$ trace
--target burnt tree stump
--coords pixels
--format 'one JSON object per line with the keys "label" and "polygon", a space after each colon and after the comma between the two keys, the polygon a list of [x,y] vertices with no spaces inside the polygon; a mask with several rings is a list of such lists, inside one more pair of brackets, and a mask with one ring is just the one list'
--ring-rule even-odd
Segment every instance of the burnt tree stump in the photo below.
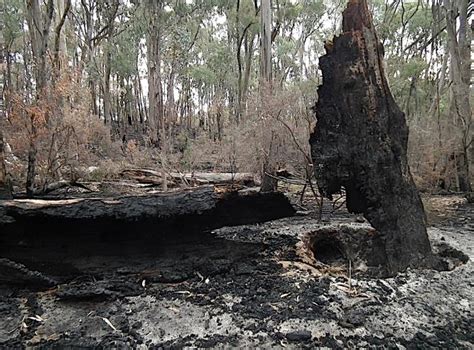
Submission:
{"label": "burnt tree stump", "polygon": [[326,45],[326,55],[320,58],[320,66],[323,76],[323,83],[318,90],[319,100],[314,108],[317,118],[317,124],[310,140],[313,161],[318,185],[323,195],[328,197],[344,188],[347,196],[347,207],[350,212],[363,214],[377,231],[377,240],[382,242],[373,253],[379,256],[376,260],[382,261],[387,275],[392,275],[409,267],[422,267],[431,259],[431,249],[426,230],[426,220],[422,202],[413,181],[407,161],[408,129],[404,114],[397,105],[389,89],[383,66],[383,47],[378,38],[365,0],[351,0],[343,14],[343,33]]}

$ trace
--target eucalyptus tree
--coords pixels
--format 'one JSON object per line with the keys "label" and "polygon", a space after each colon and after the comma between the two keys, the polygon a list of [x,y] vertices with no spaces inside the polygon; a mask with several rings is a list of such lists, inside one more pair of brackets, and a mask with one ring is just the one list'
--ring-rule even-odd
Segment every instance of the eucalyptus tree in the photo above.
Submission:
{"label": "eucalyptus tree", "polygon": [[[211,59],[207,55],[215,51],[208,46],[213,42],[210,36],[212,23],[208,21],[214,14],[214,7],[212,3],[188,3],[184,1],[180,1],[167,12],[168,19],[163,47],[164,70],[166,85],[166,101],[165,112],[169,135],[181,131],[185,128],[190,129],[192,125],[192,115],[193,105],[192,88],[196,89],[200,97],[199,102],[205,102],[209,103],[212,87],[200,79],[199,71],[204,69],[203,65]],[[207,74],[207,82],[212,81],[213,74]],[[175,99],[175,95],[178,90],[178,100]]]}
{"label": "eucalyptus tree", "polygon": [[4,84],[2,92],[6,113],[9,108],[9,100],[10,96],[15,89],[19,93],[23,88],[24,80],[24,75],[17,67],[17,58],[20,57],[25,48],[24,42],[25,38],[22,24],[24,16],[24,7],[21,1],[17,0],[10,0],[12,1],[3,2],[1,26],[2,44],[2,71]]}
{"label": "eucalyptus tree", "polygon": [[[39,0],[28,0],[26,4],[26,16],[32,54],[35,82],[35,93],[37,102],[45,96],[49,77],[51,71],[47,60],[48,56],[49,37],[51,32],[54,12],[54,0],[48,0],[43,9],[41,6]],[[37,128],[37,122],[40,116],[31,111],[29,118],[30,118],[30,130],[27,173],[26,182],[26,191],[28,196],[32,196],[34,192],[34,182],[36,174],[36,166],[37,150],[36,146]]]}
{"label": "eucalyptus tree", "polygon": [[[262,104],[262,118],[264,119],[268,118],[265,104],[263,100],[271,96],[273,83],[272,78],[272,13],[271,0],[261,0],[261,15],[260,50],[260,85]],[[273,131],[269,131],[271,134],[269,144],[265,145],[264,156],[262,167],[262,181],[261,192],[275,191],[277,186],[277,181],[275,177],[276,170],[273,158],[274,138]]]}
{"label": "eucalyptus tree", "polygon": [[[267,17],[271,10],[270,5],[266,0],[262,1],[259,8],[257,2],[248,1],[236,1],[235,18],[235,34],[238,82],[237,91],[237,103],[235,113],[236,122],[239,122],[245,114],[253,59],[254,55],[255,46],[254,42],[258,33],[259,11],[261,15],[264,11]],[[271,69],[271,53],[267,51],[265,66],[269,73]],[[271,31],[271,25],[270,21],[265,22],[268,30]],[[260,33],[262,33],[262,20],[260,15]],[[267,49],[271,49],[267,42]],[[268,33],[268,39],[272,35]],[[244,54],[242,57],[242,50],[244,50]]]}
{"label": "eucalyptus tree", "polygon": [[107,43],[110,62],[110,73],[115,85],[111,96],[113,123],[117,132],[123,140],[139,136],[146,130],[144,128],[147,117],[146,99],[143,91],[142,77],[140,74],[140,65],[142,61],[143,50],[143,46],[141,42],[144,36],[143,32],[146,27],[142,18],[142,9],[136,8],[129,14],[128,25],[118,34],[112,38]]}
{"label": "eucalyptus tree", "polygon": [[271,84],[272,78],[272,50],[271,46],[272,42],[272,17],[271,0],[261,0],[261,29],[260,64],[260,72],[262,83]]}
{"label": "eucalyptus tree", "polygon": [[4,144],[3,125],[6,115],[6,106],[3,92],[5,87],[6,79],[6,69],[3,68],[4,64],[5,56],[5,42],[3,33],[4,31],[4,27],[2,23],[0,23],[0,67],[2,67],[0,73],[0,89],[2,93],[0,96],[0,199],[9,198],[11,197],[11,191],[7,177],[5,162],[5,149]]}
{"label": "eucalyptus tree", "polygon": [[[74,50],[75,61],[77,68],[82,74],[86,81],[90,91],[91,107],[92,113],[98,116],[102,116],[106,124],[112,120],[110,87],[111,61],[112,54],[110,51],[113,46],[111,43],[112,39],[129,25],[127,13],[131,8],[134,8],[133,4],[126,3],[120,0],[107,1],[103,0],[82,0],[79,2],[73,2],[71,13],[72,20],[78,48]],[[99,95],[102,90],[102,96]]]}
{"label": "eucalyptus tree", "polygon": [[31,92],[26,92],[26,87],[30,86],[28,62],[24,59],[21,63],[20,57],[24,58],[29,56],[23,54],[28,51],[26,45],[27,39],[24,31],[23,22],[25,11],[25,7],[22,1],[14,0],[2,2],[0,11],[2,18],[0,22],[0,126],[0,198],[11,198],[11,188],[8,173],[6,167],[6,150],[7,146],[6,139],[7,133],[5,129],[11,113],[12,106],[11,102],[14,94],[21,96]]}
{"label": "eucalyptus tree", "polygon": [[46,86],[48,82],[47,80],[50,72],[50,67],[48,67],[48,58],[47,53],[49,45],[49,38],[52,27],[54,12],[54,0],[48,0],[44,8],[40,4],[40,0],[28,0],[26,4],[26,17],[28,26],[30,41],[34,64],[34,71],[36,87],[36,93],[38,97]]}
{"label": "eucalyptus tree", "polygon": [[[0,127],[0,199],[11,198],[11,190],[7,176],[5,161],[5,148],[3,131]],[[3,118],[3,116],[0,116],[0,118]],[[4,123],[2,122],[4,121],[0,120],[0,122]]]}
{"label": "eucalyptus tree", "polygon": [[161,68],[162,54],[162,36],[163,28],[161,22],[163,18],[163,10],[164,4],[162,0],[148,0],[146,4],[146,10],[148,23],[147,34],[147,56],[148,78],[148,100],[149,106],[148,119],[148,123],[150,130],[150,139],[153,144],[158,144],[159,134],[164,124],[164,112]]}
{"label": "eucalyptus tree", "polygon": [[450,77],[452,82],[451,87],[451,103],[450,114],[459,130],[460,136],[460,143],[459,151],[455,150],[453,155],[456,159],[457,176],[459,189],[464,192],[472,192],[470,169],[470,148],[473,147],[472,109],[470,101],[471,87],[471,71],[472,57],[471,48],[472,32],[469,13],[469,6],[471,6],[471,13],[474,6],[467,0],[444,0],[443,4],[446,12],[446,26],[448,37],[448,45],[450,56]]}
{"label": "eucalyptus tree", "polygon": [[113,1],[102,9],[102,6],[99,6],[99,12],[104,12],[105,22],[106,23],[102,30],[104,34],[104,57],[103,88],[102,86],[103,94],[103,107],[104,113],[103,118],[105,124],[112,122],[111,103],[112,105],[111,96],[111,89],[110,85],[111,73],[111,67],[112,45],[110,42],[115,29],[115,21],[119,8],[120,4],[118,0]]}
{"label": "eucalyptus tree", "polygon": [[[261,81],[271,84],[278,93],[298,91],[299,99],[294,112],[284,115],[295,126],[302,115],[309,126],[315,119],[306,107],[314,103],[316,86],[321,78],[317,63],[324,50],[324,41],[338,33],[339,14],[347,1],[309,0],[147,0],[143,1],[101,0],[8,0],[2,5],[8,16],[3,16],[4,102],[7,119],[13,95],[26,104],[34,105],[49,88],[53,88],[63,73],[71,74],[77,84],[76,88],[86,93],[92,114],[105,123],[114,140],[134,140],[155,147],[160,152],[183,151],[192,139],[201,134],[213,142],[221,142],[257,121],[254,105],[272,104],[272,94],[261,95]],[[385,49],[386,73],[395,98],[405,112],[412,127],[412,160],[430,159],[430,167],[440,174],[454,156],[458,164],[459,186],[469,191],[469,154],[472,149],[472,119],[469,114],[470,106],[468,50],[472,32],[468,22],[472,7],[467,0],[371,0],[374,19]],[[32,142],[28,186],[31,195],[35,169],[34,153],[35,125],[30,119],[29,128]],[[452,144],[454,137],[457,143],[456,150]],[[426,133],[434,137],[420,137]]]}
{"label": "eucalyptus tree", "polygon": [[[464,99],[453,91],[463,85],[460,77],[470,77],[469,66],[456,63],[464,51],[464,58],[469,48],[461,50],[458,42],[471,42],[461,38],[470,35],[468,19],[470,11],[467,1],[421,0],[411,1],[385,0],[373,0],[373,9],[375,20],[384,48],[387,65],[385,70],[395,98],[406,114],[412,130],[410,134],[410,158],[414,172],[430,187],[441,185],[447,189],[458,189],[469,190],[469,153],[469,149],[472,145],[472,131],[470,114],[465,112],[457,113],[455,94],[465,107],[460,108],[467,112],[466,102],[471,98],[464,86]],[[456,70],[462,66],[464,70],[461,74],[456,74]]]}

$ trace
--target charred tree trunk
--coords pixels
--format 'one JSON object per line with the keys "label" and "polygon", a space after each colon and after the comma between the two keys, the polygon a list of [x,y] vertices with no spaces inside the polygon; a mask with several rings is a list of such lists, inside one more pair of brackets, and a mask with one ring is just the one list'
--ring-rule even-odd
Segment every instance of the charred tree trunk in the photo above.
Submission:
{"label": "charred tree trunk", "polygon": [[[294,210],[288,199],[282,193],[276,192],[263,194],[254,189],[232,190],[225,190],[211,186],[204,186],[187,190],[177,191],[166,194],[157,194],[141,196],[129,196],[114,198],[101,198],[53,200],[28,199],[24,200],[0,200],[0,242],[4,233],[13,232],[19,233],[19,228],[29,227],[35,235],[36,231],[32,229],[34,225],[43,226],[45,233],[48,228],[52,230],[63,225],[69,226],[69,232],[75,231],[79,234],[85,231],[83,225],[98,227],[102,225],[129,225],[136,226],[142,223],[152,225],[157,234],[168,229],[173,233],[177,227],[194,226],[200,229],[212,229],[220,227],[262,222],[294,215]],[[135,232],[133,228],[128,233]],[[73,226],[78,223],[82,225]]]}
{"label": "charred tree trunk", "polygon": [[326,43],[326,55],[320,58],[320,67],[323,73],[323,82],[318,91],[319,99],[315,107],[318,121],[310,140],[318,185],[322,193],[328,197],[344,188],[347,194],[347,207],[350,212],[363,213],[377,231],[377,240],[382,242],[373,253],[380,256],[387,274],[392,275],[409,267],[421,267],[431,260],[431,249],[426,230],[425,216],[421,200],[413,181],[407,162],[407,152],[408,130],[404,114],[396,104],[389,89],[383,66],[383,48],[376,34],[366,0],[350,0],[348,6],[343,15],[343,33],[331,43]]}

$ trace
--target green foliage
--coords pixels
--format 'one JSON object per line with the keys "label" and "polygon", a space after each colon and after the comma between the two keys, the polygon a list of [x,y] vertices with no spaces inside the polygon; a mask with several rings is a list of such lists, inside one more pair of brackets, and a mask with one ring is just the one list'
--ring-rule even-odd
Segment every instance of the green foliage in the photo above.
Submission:
{"label": "green foliage", "polygon": [[4,15],[2,19],[3,23],[3,38],[7,43],[13,41],[17,38],[22,35],[22,19],[24,18],[23,9],[23,2],[18,0],[2,0],[0,4],[4,13],[9,15]]}
{"label": "green foliage", "polygon": [[[212,149],[218,133],[220,140],[235,140],[237,131],[234,125],[237,115],[248,121],[258,119],[258,108],[250,108],[262,97],[260,83],[260,23],[259,0],[162,0],[163,7],[156,18],[157,28],[150,26],[149,1],[87,0],[72,2],[72,8],[62,32],[67,48],[67,64],[63,65],[75,71],[85,91],[83,98],[100,115],[104,109],[105,74],[110,53],[110,82],[111,114],[114,118],[112,128],[116,128],[114,137],[120,137],[132,126],[134,133],[146,133],[148,129],[147,60],[147,42],[152,27],[159,33],[160,59],[159,66],[166,117],[171,117],[169,138],[176,148],[188,153],[195,137],[201,137],[195,145]],[[449,70],[441,74],[447,37],[443,29],[443,10],[438,8],[440,15],[434,16],[441,1],[416,0],[369,0],[379,37],[385,48],[386,73],[393,93],[401,108],[417,118],[430,121],[446,118],[449,111]],[[315,101],[317,86],[321,81],[317,58],[324,54],[323,43],[340,32],[340,16],[348,0],[272,0],[272,7],[274,38],[272,45],[272,66],[275,89],[292,93],[299,101],[292,101],[293,111],[287,111],[290,119],[292,112],[302,120],[311,121],[313,117],[309,109]],[[21,96],[33,96],[34,84],[32,74],[34,67],[26,22],[26,2],[19,0],[0,0],[4,12],[2,34],[12,58],[12,85],[21,90]],[[439,96],[439,108],[434,119],[433,103]],[[54,46],[54,28],[49,37],[49,50]],[[259,134],[251,125],[245,125],[249,134]],[[170,102],[167,95],[170,90],[177,98]],[[440,77],[444,75],[447,79],[440,85]],[[445,84],[438,97],[438,86]],[[49,51],[49,64],[54,55]],[[53,29],[58,19],[53,17]],[[85,20],[90,11],[89,23]],[[117,13],[113,10],[118,3]]]}
{"label": "green foliage", "polygon": [[203,85],[206,86],[210,86],[217,81],[217,77],[214,71],[205,65],[201,65],[203,66],[195,66],[191,67],[188,69],[189,75],[193,80],[196,86],[198,87]]}

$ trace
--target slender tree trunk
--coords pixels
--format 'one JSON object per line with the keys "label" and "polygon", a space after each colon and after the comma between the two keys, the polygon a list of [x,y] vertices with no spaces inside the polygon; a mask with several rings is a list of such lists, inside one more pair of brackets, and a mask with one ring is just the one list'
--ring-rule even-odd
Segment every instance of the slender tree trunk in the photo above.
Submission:
{"label": "slender tree trunk", "polygon": [[[6,115],[6,103],[3,92],[6,91],[7,77],[6,71],[3,68],[0,72],[0,93],[1,91],[0,100],[0,199],[11,198],[11,190],[7,176],[5,161],[4,139],[3,130],[4,126],[2,125]],[[8,52],[5,48],[5,44],[3,34],[3,26],[0,22],[0,67],[4,66],[5,56]]]}
{"label": "slender tree trunk", "polygon": [[[44,12],[41,11],[39,0],[27,0],[27,21],[33,55],[33,60],[35,65],[36,95],[37,102],[43,97],[46,92],[47,83],[49,76],[49,69],[47,64],[48,54],[47,56],[49,37],[54,11],[54,0],[48,0]],[[36,174],[36,166],[37,148],[36,144],[37,130],[35,115],[31,113],[30,120],[30,130],[27,173],[26,184],[26,191],[28,196],[32,196],[34,192],[34,182]]]}
{"label": "slender tree trunk", "polygon": [[52,19],[54,14],[54,5],[53,0],[48,0],[44,13],[41,12],[40,4],[38,0],[27,0],[27,20],[35,66],[36,93],[38,97],[46,86],[49,75],[49,71],[47,63],[48,57],[47,53]]}
{"label": "slender tree trunk", "polygon": [[147,110],[144,102],[144,98],[141,84],[141,80],[139,75],[137,72],[136,84],[137,92],[136,92],[138,100],[137,102],[140,108],[140,127],[142,127],[144,123],[145,119],[147,119]]}
{"label": "slender tree trunk", "polygon": [[167,88],[167,98],[166,115],[166,119],[170,125],[175,125],[177,120],[176,119],[175,101],[174,97],[175,81],[175,76],[174,59],[171,64],[171,70],[169,74]]}
{"label": "slender tree trunk", "polygon": [[271,49],[271,42],[272,31],[271,27],[272,23],[271,8],[271,0],[262,0],[261,5],[261,52],[260,59],[261,79],[267,84],[271,83],[272,79],[272,73],[271,60],[272,56]]}
{"label": "slender tree trunk", "polygon": [[[237,70],[237,103],[235,113],[236,122],[239,123],[241,118],[242,110],[242,93],[243,75],[243,71],[242,56],[241,54],[243,37],[240,30],[240,10],[241,0],[236,0],[235,21],[235,29],[234,34],[236,46]],[[232,35],[230,35],[229,24],[228,27],[228,43],[230,47],[232,44]]]}
{"label": "slender tree trunk", "polygon": [[66,22],[66,19],[70,9],[71,5],[71,0],[56,0],[57,13],[55,20],[55,24],[54,53],[54,72],[53,76],[56,80],[60,74],[61,67],[67,53],[66,48],[66,42],[65,35],[61,35],[62,30]]}
{"label": "slender tree trunk", "polygon": [[[82,9],[84,13],[85,21],[84,20],[85,30],[85,43],[81,49],[81,71],[84,69],[87,63],[91,62],[95,54],[94,46],[92,41],[94,24],[94,18],[89,5],[86,1],[81,1]],[[100,118],[100,112],[98,104],[97,88],[94,80],[88,75],[88,85],[90,96],[90,106],[92,113]]]}
{"label": "slender tree trunk", "polygon": [[[7,175],[5,163],[5,155],[4,144],[3,131],[4,130],[0,129],[0,199],[12,198],[11,197],[11,190]],[[2,127],[1,125],[0,123],[0,127]]]}
{"label": "slender tree trunk", "polygon": [[[2,94],[4,113],[7,114],[10,110],[11,106],[10,102],[11,94],[13,88],[12,83],[12,62],[10,49],[10,45],[5,45],[2,40],[2,47],[3,51],[0,59],[4,59],[4,64],[6,64],[6,70],[2,71],[3,77],[3,85],[2,89],[3,95]],[[3,35],[0,27],[0,37],[3,41]]]}
{"label": "slender tree trunk", "polygon": [[91,79],[90,79],[88,83],[89,87],[90,94],[91,100],[91,109],[93,114],[100,117],[100,113],[101,115],[97,101],[97,91],[95,82]]}
{"label": "slender tree trunk", "polygon": [[247,109],[247,101],[249,85],[251,71],[253,55],[255,34],[252,34],[249,39],[248,35],[245,40],[245,68],[244,72],[242,89],[240,107],[242,116],[245,117]]}
{"label": "slender tree trunk", "polygon": [[147,9],[149,14],[148,23],[147,48],[148,70],[148,95],[149,105],[148,122],[150,130],[150,139],[153,144],[157,145],[159,140],[159,136],[163,122],[163,100],[161,72],[161,46],[160,17],[163,5],[161,0],[148,0]]}
{"label": "slender tree trunk", "polygon": [[104,124],[111,124],[112,119],[111,114],[111,85],[110,81],[111,71],[111,54],[109,50],[110,49],[106,49],[104,67],[104,75],[103,96],[104,118]]}
{"label": "slender tree trunk", "polygon": [[[265,105],[264,100],[271,93],[272,77],[272,65],[271,61],[272,57],[271,48],[272,39],[271,41],[272,32],[271,27],[272,23],[271,10],[271,0],[262,0],[261,5],[261,27],[260,60],[260,88],[262,103],[262,105]],[[274,135],[272,133],[270,143],[265,151],[269,153],[264,156],[264,160],[262,166],[262,178],[261,191],[265,192],[276,191],[278,183],[275,177],[276,170],[273,158],[274,147],[273,143],[274,139]]]}
{"label": "slender tree trunk", "polygon": [[[471,67],[471,43],[472,33],[468,16],[468,8],[469,0],[444,0],[446,11],[446,19],[448,38],[448,44],[451,60],[451,71],[452,83],[451,87],[453,100],[453,105],[451,109],[455,123],[458,127],[460,132],[460,148],[456,157],[458,160],[456,163],[459,185],[459,189],[463,192],[472,192],[470,168],[470,148],[473,147],[472,122],[472,111],[470,101]],[[459,30],[457,33],[457,14],[459,14]]]}

